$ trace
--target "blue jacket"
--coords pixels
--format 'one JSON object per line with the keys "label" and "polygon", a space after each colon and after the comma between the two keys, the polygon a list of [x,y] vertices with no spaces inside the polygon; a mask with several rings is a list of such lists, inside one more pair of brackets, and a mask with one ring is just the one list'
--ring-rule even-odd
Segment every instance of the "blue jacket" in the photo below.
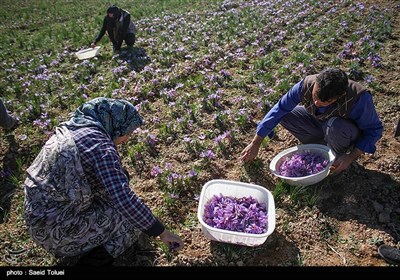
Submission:
{"label": "blue jacket", "polygon": [[[376,149],[376,142],[382,137],[383,127],[381,122],[378,116],[373,102],[371,93],[367,90],[361,93],[359,98],[353,105],[349,115],[349,119],[353,120],[362,133],[355,143],[355,147],[366,153],[374,153]],[[273,107],[265,116],[262,121],[258,124],[256,134],[263,138],[267,136],[272,137],[274,133],[273,130],[285,115],[293,110],[301,101],[301,91],[304,79],[292,87]],[[322,112],[330,106],[318,109]]]}

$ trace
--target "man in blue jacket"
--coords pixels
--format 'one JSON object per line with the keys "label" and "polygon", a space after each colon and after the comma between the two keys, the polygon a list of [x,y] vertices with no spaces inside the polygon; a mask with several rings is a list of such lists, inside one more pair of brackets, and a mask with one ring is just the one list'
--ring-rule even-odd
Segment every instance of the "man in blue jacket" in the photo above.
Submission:
{"label": "man in blue jacket", "polygon": [[256,134],[250,144],[242,151],[240,159],[245,162],[253,160],[258,154],[261,143],[266,136],[272,138],[274,132],[273,130],[279,123],[298,139],[302,144],[327,144],[336,154],[336,159],[332,166],[332,171],[338,173],[347,169],[354,160],[364,153],[374,153],[376,149],[376,142],[382,137],[383,127],[375,108],[370,92],[361,85],[349,79],[344,71],[337,69],[326,69],[319,74],[308,76],[291,88],[274,106],[257,126]]}
{"label": "man in blue jacket", "polygon": [[135,42],[135,38],[136,28],[134,24],[131,20],[131,16],[128,12],[114,5],[107,8],[107,16],[104,17],[102,28],[100,32],[92,44],[92,47],[95,47],[97,43],[101,40],[107,30],[107,32],[109,37],[113,45],[113,52],[119,51],[121,47],[124,40],[128,47],[132,47]]}

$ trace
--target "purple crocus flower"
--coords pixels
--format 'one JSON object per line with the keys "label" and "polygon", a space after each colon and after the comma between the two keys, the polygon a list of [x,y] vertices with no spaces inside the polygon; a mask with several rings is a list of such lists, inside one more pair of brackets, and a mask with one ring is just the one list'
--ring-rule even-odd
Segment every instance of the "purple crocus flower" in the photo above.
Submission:
{"label": "purple crocus flower", "polygon": [[191,178],[196,176],[197,174],[197,172],[196,171],[192,169],[192,171],[191,169],[188,173],[188,177]]}
{"label": "purple crocus flower", "polygon": [[164,171],[160,168],[160,167],[156,165],[157,166],[154,166],[151,172],[151,176],[156,177]]}
{"label": "purple crocus flower", "polygon": [[208,150],[204,152],[202,152],[200,153],[200,157],[205,158],[214,158],[215,156],[214,152],[212,150]]}

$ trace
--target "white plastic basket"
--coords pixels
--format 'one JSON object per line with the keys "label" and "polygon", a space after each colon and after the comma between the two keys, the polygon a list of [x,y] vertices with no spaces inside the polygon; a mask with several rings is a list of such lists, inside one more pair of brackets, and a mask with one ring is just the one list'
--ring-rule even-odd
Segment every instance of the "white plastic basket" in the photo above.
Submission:
{"label": "white plastic basket", "polygon": [[[201,225],[201,228],[204,235],[211,240],[228,243],[249,246],[257,246],[263,244],[269,235],[271,235],[275,228],[275,206],[272,194],[265,188],[257,185],[233,181],[223,180],[211,180],[204,185],[201,192],[198,209],[198,219]],[[267,225],[266,232],[262,234],[253,234],[226,230],[214,228],[208,225],[204,222],[203,217],[205,206],[210,199],[215,195],[219,196],[220,194],[237,198],[252,197],[260,203],[265,203],[267,208]]]}
{"label": "white plastic basket", "polygon": [[97,46],[93,48],[89,48],[81,50],[75,53],[78,58],[78,59],[82,60],[84,59],[88,59],[93,57],[99,54],[100,46]]}
{"label": "white plastic basket", "polygon": [[[329,175],[329,170],[335,159],[335,155],[333,151],[327,146],[318,144],[307,144],[303,145],[300,145],[286,149],[275,156],[272,160],[269,167],[272,173],[276,176],[282,179],[289,184],[297,186],[299,185],[306,186],[314,184],[319,182]],[[299,177],[288,177],[280,175],[279,169],[282,163],[289,157],[289,158],[294,154],[308,151],[322,156],[328,161],[328,165],[324,169],[318,173],[307,176]]]}

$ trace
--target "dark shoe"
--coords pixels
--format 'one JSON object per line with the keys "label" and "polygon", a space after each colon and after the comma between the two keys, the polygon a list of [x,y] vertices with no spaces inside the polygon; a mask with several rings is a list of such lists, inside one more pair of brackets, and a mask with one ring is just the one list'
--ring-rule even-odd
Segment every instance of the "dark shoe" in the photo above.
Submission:
{"label": "dark shoe", "polygon": [[400,136],[400,119],[399,119],[396,126],[395,131],[394,137],[396,137]]}
{"label": "dark shoe", "polygon": [[113,53],[119,53],[121,48],[116,46],[113,46]]}
{"label": "dark shoe", "polygon": [[18,127],[20,123],[19,123],[18,119],[17,119],[13,117],[10,119],[12,120],[10,125],[9,126],[4,128],[4,130],[8,133],[13,131]]}
{"label": "dark shoe", "polygon": [[76,266],[111,266],[114,261],[114,259],[106,250],[103,246],[98,246],[93,249],[81,257],[76,264]]}
{"label": "dark shoe", "polygon": [[392,264],[399,265],[400,263],[400,249],[386,245],[381,245],[380,247],[379,245],[378,251],[379,255],[388,262]]}

